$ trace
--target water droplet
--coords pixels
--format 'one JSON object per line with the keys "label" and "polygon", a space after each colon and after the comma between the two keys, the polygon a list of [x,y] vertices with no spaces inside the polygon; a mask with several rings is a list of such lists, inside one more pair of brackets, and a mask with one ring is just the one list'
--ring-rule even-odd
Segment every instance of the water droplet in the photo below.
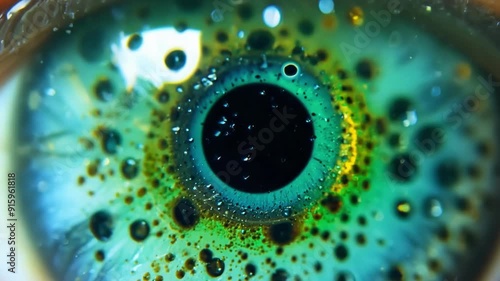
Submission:
{"label": "water droplet", "polygon": [[179,93],[183,93],[184,92],[184,88],[182,86],[178,86],[176,89],[177,92]]}
{"label": "water droplet", "polygon": [[442,205],[440,201],[436,199],[428,199],[425,204],[426,206],[427,213],[430,217],[434,217],[435,218],[440,217],[443,213]]}
{"label": "water droplet", "polygon": [[174,132],[179,132],[180,131],[180,127],[173,127],[172,130]]}
{"label": "water droplet", "polygon": [[131,158],[126,158],[122,163],[121,167],[122,175],[127,179],[131,179],[135,178],[138,174],[139,170],[139,166],[137,161],[135,159]]}
{"label": "water droplet", "polygon": [[129,232],[132,239],[138,242],[144,241],[148,236],[150,232],[150,227],[148,223],[144,220],[135,220],[129,227]]}

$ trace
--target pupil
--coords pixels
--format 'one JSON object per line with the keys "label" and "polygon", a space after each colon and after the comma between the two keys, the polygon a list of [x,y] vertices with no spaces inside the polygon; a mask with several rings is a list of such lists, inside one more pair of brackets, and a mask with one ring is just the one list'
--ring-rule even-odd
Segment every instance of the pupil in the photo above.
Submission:
{"label": "pupil", "polygon": [[297,72],[298,71],[296,66],[291,64],[290,64],[286,66],[285,65],[284,71],[287,76],[294,76]]}
{"label": "pupil", "polygon": [[314,135],[313,125],[308,112],[298,98],[288,91],[275,85],[260,83],[254,83],[237,87],[229,91],[212,106],[205,120],[202,135],[202,143],[205,157],[212,171],[228,185],[240,191],[251,193],[262,193],[274,191],[283,187],[292,181],[300,174],[307,164],[312,154]]}

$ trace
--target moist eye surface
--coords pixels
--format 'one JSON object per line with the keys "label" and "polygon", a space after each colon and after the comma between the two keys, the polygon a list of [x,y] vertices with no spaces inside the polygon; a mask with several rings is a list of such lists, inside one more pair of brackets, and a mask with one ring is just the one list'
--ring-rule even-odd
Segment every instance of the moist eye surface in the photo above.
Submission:
{"label": "moist eye surface", "polygon": [[486,250],[498,232],[492,216],[497,212],[498,192],[494,187],[496,171],[496,80],[451,46],[418,27],[402,3],[335,2],[335,12],[324,1],[307,3],[303,1],[210,2],[208,1],[123,1],[74,22],[70,32],[55,32],[45,46],[35,54],[20,94],[16,152],[23,206],[40,253],[56,280],[453,280],[458,276],[475,277],[475,262],[485,262]]}

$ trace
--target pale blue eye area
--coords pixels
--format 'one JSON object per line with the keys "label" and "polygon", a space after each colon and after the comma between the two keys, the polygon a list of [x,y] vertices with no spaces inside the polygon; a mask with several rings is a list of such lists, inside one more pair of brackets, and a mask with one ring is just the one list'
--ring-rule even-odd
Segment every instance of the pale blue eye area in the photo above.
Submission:
{"label": "pale blue eye area", "polygon": [[[41,257],[55,280],[451,280],[476,277],[499,231],[494,220],[498,210],[496,130],[498,81],[452,45],[442,41],[411,19],[411,12],[424,19],[429,15],[422,11],[407,11],[394,0],[382,3],[314,1],[151,1],[125,1],[107,6],[72,23],[70,28],[57,31],[33,56],[19,93],[15,152],[22,206]],[[302,125],[313,128],[307,137],[312,151],[296,174],[269,189],[266,180],[279,178],[286,168],[256,173],[255,157],[266,157],[286,167],[290,154],[275,160],[273,153],[300,141]],[[267,114],[262,108],[254,111],[227,98],[234,88],[240,94],[258,89],[269,89],[269,122],[239,123],[238,117]],[[307,118],[289,127],[286,117],[299,113],[273,104],[277,92],[297,102]],[[226,98],[229,102],[220,106],[224,114],[207,133],[212,109]],[[261,184],[255,192],[233,186],[250,179]],[[250,133],[232,142],[215,141],[245,130]],[[291,136],[288,141],[278,138],[283,131]],[[281,143],[270,150],[273,139],[279,139]],[[215,171],[211,163],[219,161],[221,169]],[[237,148],[246,153],[224,153]],[[299,144],[296,153],[306,153]]]}

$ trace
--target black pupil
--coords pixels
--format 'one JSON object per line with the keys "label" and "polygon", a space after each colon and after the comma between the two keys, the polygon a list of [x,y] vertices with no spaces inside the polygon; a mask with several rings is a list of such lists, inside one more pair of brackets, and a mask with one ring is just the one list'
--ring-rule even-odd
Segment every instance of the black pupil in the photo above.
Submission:
{"label": "black pupil", "polygon": [[280,189],[295,179],[303,170],[311,157],[314,139],[314,132],[309,113],[297,97],[288,91],[275,85],[260,83],[240,86],[229,91],[213,105],[208,114],[205,121],[202,134],[202,141],[205,158],[213,172],[230,186],[238,190],[249,193],[263,193]]}
{"label": "black pupil", "polygon": [[285,65],[284,71],[287,76],[294,76],[297,72],[297,67],[294,65],[290,64],[286,66]]}

